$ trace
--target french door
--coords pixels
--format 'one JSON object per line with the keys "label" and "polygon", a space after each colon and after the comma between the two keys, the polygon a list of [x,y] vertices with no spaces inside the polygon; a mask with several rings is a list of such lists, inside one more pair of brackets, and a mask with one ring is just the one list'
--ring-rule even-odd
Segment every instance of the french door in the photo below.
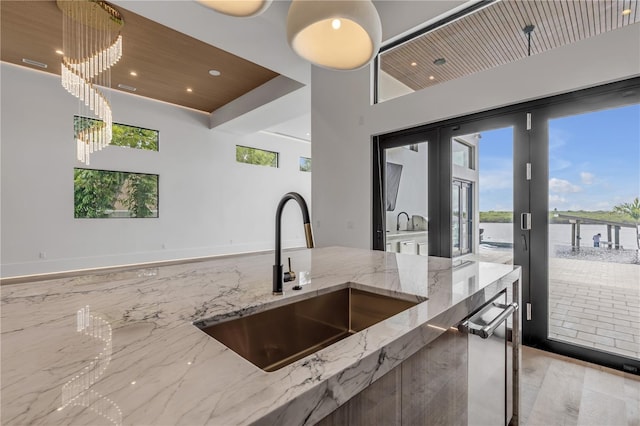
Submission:
{"label": "french door", "polygon": [[386,179],[378,162],[383,159],[386,147],[429,140],[428,230],[429,254],[446,257],[466,257],[478,260],[519,265],[522,269],[522,319],[524,344],[638,374],[640,370],[640,277],[639,203],[635,200],[640,194],[640,77],[626,81],[459,118],[377,137],[374,142],[374,248],[384,249],[385,218],[375,210],[384,204],[384,193],[378,185]]}
{"label": "french door", "polygon": [[636,201],[640,195],[640,86],[638,78],[624,83],[610,85],[556,98],[547,104],[530,110],[531,183],[530,187],[531,237],[529,308],[524,324],[524,338],[530,343],[556,352],[619,369],[640,374],[640,268],[638,231],[640,207]]}

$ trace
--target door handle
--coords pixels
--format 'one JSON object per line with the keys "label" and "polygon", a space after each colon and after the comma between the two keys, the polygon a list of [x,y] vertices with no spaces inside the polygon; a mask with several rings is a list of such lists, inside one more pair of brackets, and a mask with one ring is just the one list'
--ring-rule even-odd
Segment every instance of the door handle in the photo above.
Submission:
{"label": "door handle", "polygon": [[521,213],[521,230],[531,230],[531,213]]}
{"label": "door handle", "polygon": [[488,324],[484,326],[480,326],[468,320],[465,321],[458,326],[459,331],[480,336],[481,338],[485,339],[491,336],[500,324],[510,315],[518,309],[518,305],[516,302],[506,305],[495,303],[493,305],[504,310],[498,315]]}

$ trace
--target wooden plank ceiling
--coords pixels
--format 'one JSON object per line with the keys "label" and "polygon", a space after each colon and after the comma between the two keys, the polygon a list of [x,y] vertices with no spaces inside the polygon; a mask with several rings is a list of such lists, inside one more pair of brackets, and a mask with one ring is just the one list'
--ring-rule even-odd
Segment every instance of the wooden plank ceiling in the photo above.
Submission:
{"label": "wooden plank ceiling", "polygon": [[[135,94],[207,112],[211,112],[277,76],[277,73],[119,7],[125,23],[121,33],[123,37],[123,57],[111,70],[111,87],[117,89],[119,84],[136,87]],[[40,1],[24,0],[20,1],[0,0],[0,14],[1,60],[60,75],[61,56],[54,52],[62,47],[62,12],[58,9],[55,0]],[[48,65],[46,70],[23,63],[23,58],[34,60]],[[215,78],[208,73],[212,69],[220,71],[221,75]],[[130,75],[133,70],[138,76]]]}
{"label": "wooden plank ceiling", "polygon": [[[383,53],[380,58],[381,69],[413,90],[419,90],[442,82],[459,78],[508,63],[526,57],[528,53],[528,41],[523,29],[532,23],[535,27],[531,35],[531,55],[536,54],[635,23],[640,22],[640,13],[637,0],[502,0],[427,33]],[[446,62],[440,66],[433,62],[442,57]]]}

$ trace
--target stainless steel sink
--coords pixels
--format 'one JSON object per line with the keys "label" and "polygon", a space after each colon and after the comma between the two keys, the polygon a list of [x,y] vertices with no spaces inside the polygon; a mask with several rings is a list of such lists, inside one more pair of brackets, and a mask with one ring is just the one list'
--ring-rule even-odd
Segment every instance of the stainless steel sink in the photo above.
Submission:
{"label": "stainless steel sink", "polygon": [[409,301],[352,288],[345,288],[339,290],[243,317],[207,326],[196,325],[203,331],[258,367],[266,371],[274,371],[390,317],[417,304],[415,301]]}

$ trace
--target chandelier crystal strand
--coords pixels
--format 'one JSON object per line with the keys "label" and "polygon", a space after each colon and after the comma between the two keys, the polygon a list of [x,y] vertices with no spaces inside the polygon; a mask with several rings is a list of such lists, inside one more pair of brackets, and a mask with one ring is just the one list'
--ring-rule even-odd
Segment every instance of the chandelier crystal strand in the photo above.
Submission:
{"label": "chandelier crystal strand", "polygon": [[112,114],[110,102],[99,87],[111,88],[110,68],[118,62],[122,55],[122,38],[120,31],[124,22],[120,13],[106,2],[99,0],[57,0],[57,4],[63,13],[63,55],[61,71],[61,84],[69,93],[79,99],[79,119],[74,130],[76,142],[77,160],[89,165],[90,154],[107,146],[112,140]]}

